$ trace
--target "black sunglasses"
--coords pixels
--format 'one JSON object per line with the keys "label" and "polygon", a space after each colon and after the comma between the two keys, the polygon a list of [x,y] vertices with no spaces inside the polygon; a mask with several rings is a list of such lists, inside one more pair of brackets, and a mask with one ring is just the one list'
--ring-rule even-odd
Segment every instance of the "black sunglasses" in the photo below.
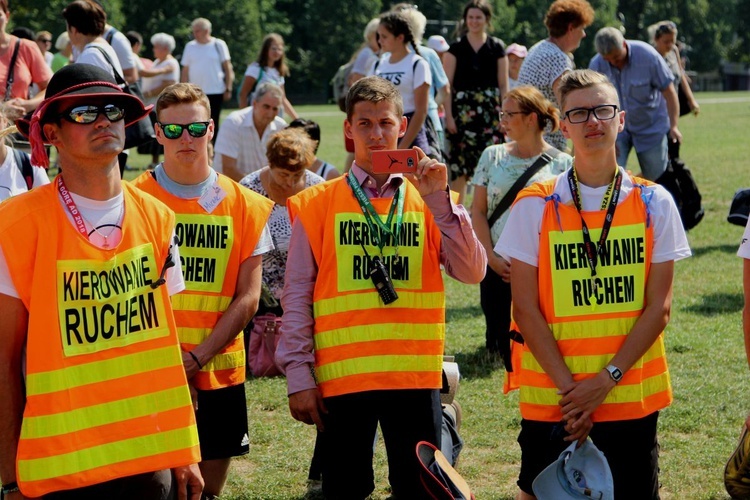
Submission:
{"label": "black sunglasses", "polygon": [[204,122],[195,122],[188,124],[166,124],[161,122],[157,122],[162,129],[165,137],[169,139],[177,139],[181,137],[186,128],[189,134],[189,135],[196,138],[205,136],[208,130],[209,124],[209,120]]}
{"label": "black sunglasses", "polygon": [[122,120],[125,115],[125,111],[121,108],[113,104],[109,104],[102,106],[85,105],[73,107],[60,115],[63,118],[73,123],[80,124],[90,124],[96,121],[100,114],[104,114],[110,122],[116,122]]}

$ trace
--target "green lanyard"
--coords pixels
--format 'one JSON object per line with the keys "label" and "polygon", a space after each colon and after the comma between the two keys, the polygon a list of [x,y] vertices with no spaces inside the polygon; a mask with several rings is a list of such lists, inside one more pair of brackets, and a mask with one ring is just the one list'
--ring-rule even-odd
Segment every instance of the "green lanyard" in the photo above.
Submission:
{"label": "green lanyard", "polygon": [[[380,249],[381,256],[385,245],[381,238],[381,234],[391,235],[397,255],[399,238],[403,218],[404,196],[404,188],[403,184],[399,187],[394,195],[385,224],[382,220],[370,201],[353,175],[347,174],[349,184],[352,189],[370,229],[371,238]],[[391,230],[391,224],[395,213],[396,215],[396,225],[395,230]]]}

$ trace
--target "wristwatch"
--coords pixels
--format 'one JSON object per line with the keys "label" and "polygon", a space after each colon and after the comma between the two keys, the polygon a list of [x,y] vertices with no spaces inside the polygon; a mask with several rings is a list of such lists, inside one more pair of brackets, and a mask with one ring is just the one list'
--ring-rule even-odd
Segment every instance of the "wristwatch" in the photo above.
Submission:
{"label": "wristwatch", "polygon": [[11,483],[4,484],[2,485],[2,489],[0,491],[0,499],[5,497],[8,494],[13,493],[19,491],[19,488],[16,482],[9,482]]}
{"label": "wristwatch", "polygon": [[616,384],[619,383],[623,376],[623,372],[617,367],[613,365],[608,365],[604,368],[609,372],[610,377]]}

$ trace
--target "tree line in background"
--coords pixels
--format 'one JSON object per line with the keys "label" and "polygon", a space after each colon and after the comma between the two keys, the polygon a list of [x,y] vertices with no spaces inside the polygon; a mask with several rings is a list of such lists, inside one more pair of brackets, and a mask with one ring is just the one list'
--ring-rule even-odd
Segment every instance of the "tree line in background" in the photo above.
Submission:
{"label": "tree line in background", "polygon": [[[321,101],[328,95],[329,81],[339,66],[347,61],[362,43],[362,30],[369,20],[390,7],[391,3],[378,0],[224,0],[218,3],[201,0],[181,0],[163,3],[156,0],[99,0],[108,14],[110,23],[122,31],[135,30],[144,35],[145,47],[142,56],[151,57],[149,38],[152,34],[162,31],[173,35],[178,43],[174,55],[178,57],[191,35],[190,21],[197,17],[206,17],[213,23],[213,35],[225,40],[230,50],[239,86],[247,64],[256,60],[262,38],[266,33],[277,32],[284,37],[292,75],[285,86],[294,103]],[[574,55],[578,67],[586,67],[594,54],[593,37],[599,28],[610,25],[623,27],[627,38],[646,40],[646,27],[664,18],[676,22],[679,29],[678,39],[686,45],[690,69],[701,72],[717,71],[723,61],[750,62],[750,0],[589,0],[596,11],[596,21],[587,31],[588,36]],[[515,42],[530,46],[547,35],[543,19],[551,0],[490,0],[494,8],[493,33],[508,44]],[[11,27],[26,26],[35,31],[48,29],[55,37],[66,28],[60,13],[70,0],[11,0]],[[430,21],[425,35],[442,34],[450,43],[456,22],[460,17],[465,0],[431,0],[416,3]]]}

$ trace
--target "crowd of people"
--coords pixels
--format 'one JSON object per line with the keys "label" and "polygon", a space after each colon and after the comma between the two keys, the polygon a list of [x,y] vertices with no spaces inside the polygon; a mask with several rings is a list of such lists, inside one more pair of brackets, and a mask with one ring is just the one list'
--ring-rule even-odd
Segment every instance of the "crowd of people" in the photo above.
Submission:
{"label": "crowd of people", "polygon": [[[700,112],[676,46],[678,28],[669,20],[649,27],[650,43],[626,39],[618,28],[602,28],[595,36],[596,52],[588,69],[575,69],[574,55],[596,15],[587,0],[554,0],[544,17],[548,36],[529,48],[492,36],[492,10],[487,0],[470,0],[464,7],[453,44],[436,35],[423,42],[427,18],[414,6],[401,2],[368,23],[348,77],[343,130],[350,156],[341,169],[317,157],[321,127],[298,114],[284,91],[289,72],[282,36],[268,33],[239,85],[239,109],[219,117],[235,86],[235,72],[226,42],[213,36],[211,21],[198,17],[179,61],[174,36],[161,32],[150,37],[154,60],[139,57],[143,36],[109,26],[105,10],[93,0],[74,0],[61,12],[68,30],[56,38],[44,30],[25,38],[7,33],[9,5],[0,0],[0,83],[6,88],[0,116],[3,137],[18,131],[29,143],[31,155],[2,143],[0,149],[0,271],[0,384],[6,388],[0,410],[0,476],[3,499],[220,498],[233,458],[250,452],[245,388],[248,344],[271,332],[271,363],[286,376],[291,417],[317,428],[310,477],[330,499],[365,499],[374,491],[373,448],[379,426],[386,448],[392,493],[398,499],[430,498],[420,478],[419,441],[459,448],[460,404],[444,401],[445,275],[479,287],[488,357],[506,368],[505,391],[520,389],[520,499],[535,499],[536,479],[572,443],[591,441],[606,456],[616,498],[659,498],[658,413],[673,401],[662,334],[670,315],[674,262],[691,254],[674,199],[658,182],[680,150],[679,115]],[[126,128],[152,115],[154,142],[145,144],[152,165],[131,182],[124,182]],[[413,148],[417,157],[409,173],[383,173],[374,166],[373,152]],[[52,183],[47,175],[50,148],[55,148],[60,171]],[[634,147],[642,174],[636,177],[624,168]],[[125,90],[138,83],[144,100]]]}

